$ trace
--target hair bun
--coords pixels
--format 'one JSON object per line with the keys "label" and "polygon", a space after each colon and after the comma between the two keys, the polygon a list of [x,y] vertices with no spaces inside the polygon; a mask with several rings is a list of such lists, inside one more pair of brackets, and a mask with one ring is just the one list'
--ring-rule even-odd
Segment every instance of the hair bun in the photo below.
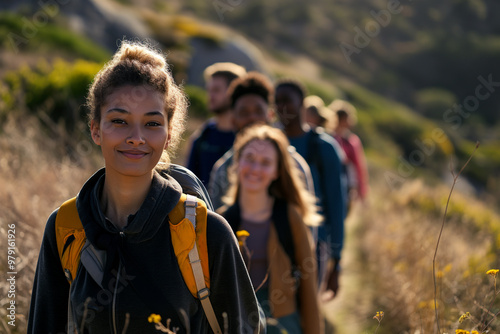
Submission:
{"label": "hair bun", "polygon": [[164,58],[157,53],[154,53],[151,49],[151,45],[149,48],[145,48],[143,44],[139,43],[132,43],[127,41],[123,41],[121,45],[119,50],[115,56],[115,59],[119,61],[136,61],[142,64],[146,65],[150,65],[153,67],[162,68],[166,68],[166,62]]}

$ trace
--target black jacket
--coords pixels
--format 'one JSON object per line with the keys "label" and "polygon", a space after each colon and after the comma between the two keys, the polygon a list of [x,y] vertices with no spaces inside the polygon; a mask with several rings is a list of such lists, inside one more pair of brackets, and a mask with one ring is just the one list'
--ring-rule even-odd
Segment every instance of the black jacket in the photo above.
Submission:
{"label": "black jacket", "polygon": [[[104,178],[103,168],[88,180],[78,195],[77,208],[88,239],[95,247],[106,251],[106,262],[102,287],[97,284],[87,272],[84,266],[80,266],[71,288],[72,313],[78,328],[84,328],[84,333],[122,333],[126,320],[126,313],[130,316],[126,333],[157,333],[153,324],[148,323],[148,316],[153,313],[161,315],[163,324],[170,317],[172,328],[179,327],[179,333],[186,333],[188,325],[191,333],[212,333],[199,300],[192,296],[183,280],[171,243],[168,215],[180,198],[182,187],[170,176],[161,177],[156,172],[148,196],[137,213],[129,218],[129,222],[121,234],[104,216],[98,203]],[[209,258],[211,301],[220,325],[224,328],[223,311],[228,314],[229,333],[259,333],[260,323],[258,304],[238,248],[237,242],[228,224],[221,216],[209,211],[207,226],[207,238]],[[46,226],[37,266],[32,294],[28,327],[28,333],[66,333],[68,292],[70,287],[63,273],[58,254],[55,235],[56,210],[50,217]]]}

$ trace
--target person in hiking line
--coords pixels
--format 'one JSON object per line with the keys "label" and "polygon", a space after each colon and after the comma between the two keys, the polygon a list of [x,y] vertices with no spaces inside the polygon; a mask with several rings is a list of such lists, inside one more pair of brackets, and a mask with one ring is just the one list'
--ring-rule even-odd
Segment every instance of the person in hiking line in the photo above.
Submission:
{"label": "person in hiking line", "polygon": [[326,132],[330,134],[330,130],[334,127],[336,120],[336,116],[334,119],[332,111],[329,108],[325,106],[323,99],[316,95],[308,95],[304,100],[305,115],[304,118],[305,121],[313,130]]}
{"label": "person in hiking line", "polygon": [[[230,174],[231,187],[226,198],[228,207],[222,207],[221,212],[236,233],[242,229],[249,233],[246,242],[249,252],[249,272],[258,298],[267,316],[277,320],[281,328],[292,334],[303,333],[323,333],[317,290],[317,273],[314,241],[307,225],[317,226],[322,218],[316,211],[315,198],[307,191],[294,161],[288,151],[288,140],[281,130],[267,125],[255,124],[238,133],[234,146],[234,156]],[[276,326],[268,326],[268,333],[276,333]]]}
{"label": "person in hiking line", "polygon": [[[76,199],[76,209],[87,240],[102,266],[100,276],[83,263],[83,253],[77,272],[63,271],[61,258],[76,245],[65,239],[65,249],[59,255],[58,236],[66,231],[57,228],[58,213],[62,207],[52,213],[46,225],[34,280],[28,324],[28,333],[157,333],[154,325],[147,322],[151,314],[160,315],[163,320],[171,319],[170,328],[178,328],[178,333],[212,333],[204,307],[193,294],[182,270],[185,266],[179,264],[173,237],[175,228],[172,224],[174,210],[185,196],[181,194],[181,187],[175,179],[167,175],[160,176],[155,169],[161,160],[168,164],[169,151],[174,150],[182,132],[187,102],[186,97],[174,82],[167,63],[162,53],[145,44],[124,41],[112,59],[95,77],[87,97],[92,140],[101,147],[105,167],[97,171],[83,186]],[[264,331],[257,300],[231,228],[220,215],[205,210],[206,248],[200,243],[199,256],[209,272],[210,300],[218,323],[223,327],[225,312],[229,333],[260,333]],[[78,234],[71,234],[73,238],[80,240]]]}
{"label": "person in hiking line", "polygon": [[[272,108],[274,100],[274,89],[272,84],[268,77],[261,73],[252,71],[243,77],[234,81],[228,89],[228,96],[230,103],[234,126],[237,132],[242,131],[244,128],[256,123],[266,124],[270,124],[274,114]],[[223,205],[223,199],[229,187],[228,173],[228,169],[232,162],[234,150],[231,147],[215,164],[212,169],[209,187],[209,192],[213,205],[216,210]],[[313,181],[309,167],[303,157],[298,154],[292,146],[288,146],[289,153],[295,161],[301,173],[301,177],[309,191],[314,195]]]}
{"label": "person in hiking line", "polygon": [[317,250],[320,291],[325,291],[324,297],[329,300],[336,295],[339,287],[338,280],[339,275],[341,254],[344,238],[344,226],[347,182],[342,164],[344,159],[341,147],[332,137],[324,133],[319,133],[313,130],[306,124],[303,116],[304,110],[304,99],[306,95],[305,89],[300,82],[292,79],[282,79],[275,84],[275,100],[277,112],[291,145],[295,147],[298,153],[306,160],[309,165],[313,179],[315,193],[319,200],[320,213],[324,216],[324,222],[318,229],[318,241]]}
{"label": "person in hiking line", "polygon": [[222,62],[213,64],[205,69],[204,76],[208,98],[208,107],[210,112],[214,114],[214,117],[210,119],[198,130],[194,132],[190,139],[191,143],[191,149],[188,157],[187,168],[196,174],[208,188],[210,173],[214,164],[225,152],[231,148],[235,137],[233,119],[226,93],[228,88],[232,81],[245,75],[247,70],[237,64],[226,62]]}
{"label": "person in hiking line", "polygon": [[359,200],[365,202],[367,198],[369,188],[368,183],[368,173],[365,155],[362,143],[359,137],[354,133],[352,129],[357,123],[356,108],[350,103],[344,100],[336,99],[329,106],[337,119],[336,125],[334,129],[331,133],[335,139],[339,142],[345,153],[348,179],[349,203]]}

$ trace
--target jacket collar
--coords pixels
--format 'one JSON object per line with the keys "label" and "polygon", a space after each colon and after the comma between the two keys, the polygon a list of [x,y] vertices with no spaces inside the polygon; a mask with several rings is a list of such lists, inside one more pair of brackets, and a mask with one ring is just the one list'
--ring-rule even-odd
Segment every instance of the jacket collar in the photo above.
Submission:
{"label": "jacket collar", "polygon": [[[182,192],[182,188],[176,180],[166,174],[163,178],[155,170],[150,189],[142,205],[136,214],[129,216],[129,221],[123,232],[127,242],[138,243],[151,239],[156,233],[161,226],[167,219],[169,213],[175,206],[179,200]],[[106,169],[102,168],[91,177],[89,179],[82,188],[78,196],[77,203],[78,212],[86,233],[87,237],[97,248],[106,249],[112,239],[116,238],[120,231],[109,222],[105,217],[99,206],[102,187],[104,183]]]}

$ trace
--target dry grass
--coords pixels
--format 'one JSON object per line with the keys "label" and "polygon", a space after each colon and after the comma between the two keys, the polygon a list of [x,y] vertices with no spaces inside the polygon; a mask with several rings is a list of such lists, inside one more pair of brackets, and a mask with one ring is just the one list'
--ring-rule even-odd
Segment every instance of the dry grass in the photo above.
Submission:
{"label": "dry grass", "polygon": [[[33,278],[45,223],[50,213],[66,199],[76,195],[82,184],[99,165],[92,153],[81,155],[78,160],[70,160],[66,151],[73,148],[61,144],[67,141],[64,131],[57,133],[58,126],[54,125],[50,137],[41,131],[42,125],[31,116],[22,115],[8,119],[0,135],[0,233],[3,247],[0,253],[0,269],[3,277],[7,271],[7,226],[15,223],[16,239],[16,272],[16,327],[7,324],[6,307],[0,308],[0,332],[9,333],[25,333]],[[1,279],[0,286],[1,306],[10,302],[7,292],[9,288],[5,279]],[[84,144],[74,146],[82,151]]]}
{"label": "dry grass", "polygon": [[[386,184],[374,182],[372,190],[370,207],[357,207],[347,222],[347,236],[345,256],[343,260],[345,269],[341,278],[341,291],[337,299],[325,307],[327,315],[335,325],[337,333],[374,333],[378,323],[373,317],[377,311],[384,311],[384,318],[377,333],[437,333],[434,309],[434,287],[432,271],[433,258],[449,187],[442,185],[429,186],[418,180],[406,182],[400,189],[389,189]],[[492,315],[486,315],[485,309],[498,310],[498,302],[492,303],[494,296],[493,280],[485,275],[486,269],[500,265],[496,260],[497,236],[492,226],[500,226],[499,217],[486,204],[456,192],[452,197],[453,208],[445,226],[436,262],[439,320],[442,333],[454,333],[456,328],[471,329],[476,325],[472,322],[462,325],[458,323],[459,316],[469,310],[479,323],[479,318],[491,319]],[[477,219],[487,214],[490,219]],[[490,329],[495,330],[495,321]]]}

